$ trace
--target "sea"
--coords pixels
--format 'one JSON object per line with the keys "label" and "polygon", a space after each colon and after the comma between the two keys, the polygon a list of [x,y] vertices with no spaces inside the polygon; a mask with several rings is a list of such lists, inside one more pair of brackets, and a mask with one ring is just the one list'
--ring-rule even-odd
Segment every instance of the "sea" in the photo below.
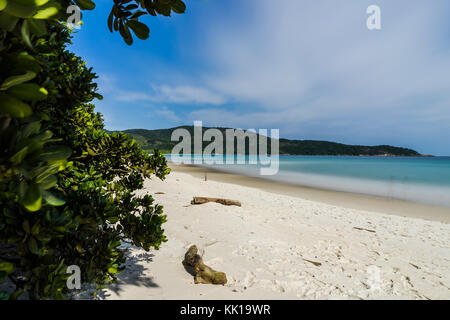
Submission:
{"label": "sea", "polygon": [[[302,186],[331,190],[370,195],[450,207],[450,157],[402,157],[380,156],[371,157],[361,156],[305,156],[279,155],[279,171],[273,175],[261,175],[260,167],[267,167],[267,165],[259,164],[251,164],[248,156],[234,156],[234,164],[210,164],[212,159],[219,160],[219,156],[224,160],[225,156],[219,155],[206,158],[196,155],[183,156],[192,160],[197,159],[197,165],[236,174],[257,177]],[[167,155],[168,160],[171,161],[171,156]],[[239,158],[242,163],[237,163]]]}

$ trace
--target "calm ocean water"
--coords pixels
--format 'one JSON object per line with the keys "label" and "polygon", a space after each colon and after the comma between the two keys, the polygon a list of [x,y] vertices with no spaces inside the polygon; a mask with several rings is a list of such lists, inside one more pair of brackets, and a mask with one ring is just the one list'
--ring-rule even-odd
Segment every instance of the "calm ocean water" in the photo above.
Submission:
{"label": "calm ocean water", "polygon": [[280,156],[279,171],[275,176],[259,176],[259,165],[244,164],[222,165],[203,165],[239,174],[259,177],[299,185],[325,189],[358,193],[413,201],[446,206],[450,207],[450,157],[373,157],[331,156]]}

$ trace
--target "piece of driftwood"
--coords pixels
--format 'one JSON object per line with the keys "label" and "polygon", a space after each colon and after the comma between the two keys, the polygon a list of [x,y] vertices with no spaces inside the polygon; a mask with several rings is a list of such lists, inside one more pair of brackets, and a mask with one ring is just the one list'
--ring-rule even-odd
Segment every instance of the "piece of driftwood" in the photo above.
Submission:
{"label": "piece of driftwood", "polygon": [[160,194],[165,194],[165,192],[156,192],[154,193],[159,195]]}
{"label": "piece of driftwood", "polygon": [[190,203],[195,205],[202,204],[209,202],[214,202],[219,203],[223,205],[230,206],[232,205],[241,207],[241,202],[235,200],[219,198],[199,197],[194,197]]}
{"label": "piece of driftwood", "polygon": [[209,267],[204,264],[202,258],[198,253],[198,248],[194,245],[192,245],[185,254],[185,258],[184,262],[195,270],[195,277],[194,282],[197,284],[210,284],[223,285],[227,283],[226,273],[216,271]]}
{"label": "piece of driftwood", "polygon": [[308,262],[318,267],[322,265],[322,263],[309,260],[305,259],[303,259],[303,260]]}
{"label": "piece of driftwood", "polygon": [[375,232],[377,231],[373,230],[359,227],[354,227],[352,228],[357,230],[364,231],[365,231],[373,233],[377,233]]}

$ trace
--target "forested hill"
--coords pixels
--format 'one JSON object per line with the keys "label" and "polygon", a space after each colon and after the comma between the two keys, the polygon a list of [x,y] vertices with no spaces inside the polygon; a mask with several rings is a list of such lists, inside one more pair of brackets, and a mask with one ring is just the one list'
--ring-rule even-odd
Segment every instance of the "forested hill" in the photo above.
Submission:
{"label": "forested hill", "polygon": [[[361,155],[376,156],[390,155],[395,156],[422,156],[414,150],[386,145],[372,146],[348,145],[334,142],[310,140],[298,140],[280,139],[279,144],[279,150],[280,154],[289,155],[350,155],[357,156]],[[124,132],[130,135],[146,150],[152,150],[156,148],[167,153],[171,151],[174,146],[179,142],[170,140],[173,129],[182,128],[187,129],[191,134],[193,144],[193,126],[184,126],[175,128],[154,130],[136,129],[125,130]],[[216,128],[225,133],[226,128]],[[204,147],[210,142],[204,142]],[[210,129],[203,126],[203,130]]]}

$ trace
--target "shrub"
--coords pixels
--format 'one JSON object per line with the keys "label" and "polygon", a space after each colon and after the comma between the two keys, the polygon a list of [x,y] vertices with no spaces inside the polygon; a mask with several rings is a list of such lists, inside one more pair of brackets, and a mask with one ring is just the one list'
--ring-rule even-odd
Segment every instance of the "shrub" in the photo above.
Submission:
{"label": "shrub", "polygon": [[[123,133],[106,133],[101,115],[94,112],[94,106],[90,102],[95,98],[103,98],[97,93],[96,76],[81,59],[68,51],[65,46],[70,42],[70,32],[64,25],[65,9],[73,1],[0,0],[0,248],[0,280],[7,277],[17,286],[13,294],[0,293],[0,298],[15,299],[26,291],[31,299],[65,298],[68,265],[79,265],[83,281],[94,282],[100,286],[115,281],[125,260],[124,253],[119,247],[122,242],[127,242],[147,250],[156,249],[166,240],[161,227],[166,217],[150,195],[136,196],[135,191],[143,188],[143,180],[153,175],[163,180],[169,172],[166,160],[157,149],[151,156],[140,149],[136,142]],[[137,20],[144,14],[170,14],[171,10],[181,13],[185,8],[181,1],[136,0],[129,4],[130,0],[115,0],[108,23],[120,32],[127,43],[131,45],[132,39],[128,27],[141,39],[148,37],[146,26]],[[92,9],[96,5],[89,0],[76,0],[81,9]]]}

